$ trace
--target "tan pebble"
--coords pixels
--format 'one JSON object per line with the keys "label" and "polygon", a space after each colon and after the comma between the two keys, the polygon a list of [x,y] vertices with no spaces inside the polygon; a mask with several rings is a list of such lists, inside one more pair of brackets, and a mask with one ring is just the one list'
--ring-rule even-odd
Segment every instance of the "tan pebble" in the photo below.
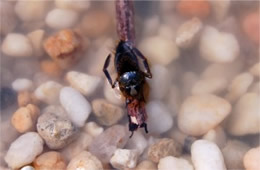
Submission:
{"label": "tan pebble", "polygon": [[40,29],[33,31],[28,34],[27,35],[27,36],[31,41],[33,47],[34,55],[35,56],[40,56],[44,53],[43,52],[42,44],[45,32],[44,30]]}
{"label": "tan pebble", "polygon": [[31,93],[27,91],[21,91],[23,92],[19,92],[17,98],[18,104],[20,107],[25,106],[30,103],[32,103],[31,97]]}
{"label": "tan pebble", "polygon": [[50,60],[43,60],[42,62],[41,60],[40,67],[41,65],[41,70],[49,75],[54,77],[58,77],[61,76],[62,72],[62,70],[57,63],[54,62]]}
{"label": "tan pebble", "polygon": [[66,164],[64,160],[59,152],[51,151],[50,152],[46,152],[42,154],[35,159],[33,163],[35,170],[51,170],[49,169],[65,170],[66,168]]}
{"label": "tan pebble", "polygon": [[245,155],[243,159],[243,163],[245,168],[247,169],[245,170],[258,170],[260,166],[260,156],[259,158],[260,152],[260,147],[256,147],[258,148],[253,148],[248,151]]}
{"label": "tan pebble", "polygon": [[136,170],[157,170],[157,166],[154,162],[147,160],[143,160],[145,161],[140,162],[135,169]]}
{"label": "tan pebble", "polygon": [[249,72],[253,75],[257,77],[260,77],[260,62],[257,63],[250,68]]}

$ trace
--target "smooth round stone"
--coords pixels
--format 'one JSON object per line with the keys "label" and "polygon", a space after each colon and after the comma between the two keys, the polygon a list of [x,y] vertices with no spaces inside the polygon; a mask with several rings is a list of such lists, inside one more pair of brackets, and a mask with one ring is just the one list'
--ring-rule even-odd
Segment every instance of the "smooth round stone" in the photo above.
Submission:
{"label": "smooth round stone", "polygon": [[84,127],[84,131],[94,137],[96,137],[102,133],[103,133],[104,129],[104,128],[98,125],[97,123],[93,122],[88,122]]}
{"label": "smooth round stone", "polygon": [[83,169],[90,170],[103,170],[103,167],[101,162],[95,156],[90,153],[86,151],[82,151],[82,152],[73,158],[69,163],[67,167],[67,170]]}
{"label": "smooth round stone", "polygon": [[117,149],[114,153],[114,154],[110,160],[111,165],[115,168],[120,169],[131,168],[135,168],[136,166],[139,155],[138,151],[134,150],[122,149]]}
{"label": "smooth round stone", "polygon": [[221,126],[219,126],[215,128],[208,131],[202,138],[203,139],[213,142],[218,145],[219,148],[223,148],[225,146],[227,138],[225,132]]}
{"label": "smooth round stone", "polygon": [[166,157],[165,157],[161,159],[160,160],[158,166],[158,170],[169,170],[167,169],[176,170],[193,170],[193,166],[186,160],[181,158],[177,158],[172,156],[168,156]]}
{"label": "smooth round stone", "polygon": [[79,12],[83,11],[82,12],[87,10],[90,6],[90,1],[77,1],[61,0],[55,0],[55,3],[56,7],[65,9],[69,9],[74,10]]}
{"label": "smooth round stone", "polygon": [[175,43],[169,38],[166,38],[162,36],[155,36],[147,38],[140,42],[140,49],[143,54],[143,55],[148,57],[150,62],[154,64],[168,65],[169,64],[173,61],[177,59],[179,56],[179,50]]}
{"label": "smooth round stone", "polygon": [[70,85],[71,86],[79,91],[83,94],[87,96],[88,96],[94,93],[96,90],[98,86],[101,82],[101,78],[99,77],[86,74],[74,71],[71,71],[66,74],[66,79],[69,83]]}
{"label": "smooth round stone", "polygon": [[34,53],[33,55],[37,57],[41,56],[42,54],[43,56],[43,50],[42,45],[45,33],[45,30],[41,29],[36,29],[38,30],[35,30],[27,34],[27,36],[30,40],[31,41]]}
{"label": "smooth round stone", "polygon": [[9,167],[13,169],[16,169],[28,164],[30,164],[36,157],[38,155],[43,151],[43,145],[44,143],[41,137],[35,132],[29,132],[24,134],[19,137],[13,142],[11,144],[5,157],[5,160]]}
{"label": "smooth round stone", "polygon": [[147,141],[143,134],[139,131],[136,131],[133,136],[129,139],[125,147],[126,149],[137,150],[140,155],[142,154],[148,145]]}
{"label": "smooth round stone", "polygon": [[226,169],[223,157],[221,152],[217,146],[217,145],[209,141],[205,140],[197,140],[192,144],[191,151],[191,155],[193,164],[195,169],[198,170],[207,170],[211,169],[220,170],[226,170]]}
{"label": "smooth round stone", "polygon": [[140,162],[135,169],[138,170],[157,170],[157,168],[156,164],[151,161],[147,160],[143,160],[145,161]]}
{"label": "smooth round stone", "polygon": [[76,126],[80,127],[84,126],[85,123],[90,114],[92,109],[90,103],[85,99],[83,95],[73,88],[69,87],[65,87],[61,89],[60,94],[60,102],[63,107],[67,112],[70,119]]}
{"label": "smooth round stone", "polygon": [[2,47],[1,48],[3,53],[9,56],[14,57],[20,57],[18,58],[24,57],[28,57],[32,56],[33,52],[33,48],[31,43],[29,39],[25,36],[23,34],[15,33],[9,33],[5,38],[2,43]]}
{"label": "smooth round stone", "polygon": [[16,79],[16,80],[12,82],[12,87],[15,91],[19,92],[20,91],[27,91],[32,89],[33,87],[33,82],[31,80],[23,78],[20,78]]}
{"label": "smooth round stone", "polygon": [[[173,125],[173,119],[170,112],[169,111],[163,103],[159,101],[150,101],[146,106],[146,111],[148,116],[147,123],[149,133],[154,134],[160,134],[168,131]],[[162,122],[164,123],[159,123]]]}
{"label": "smooth round stone", "polygon": [[71,10],[65,9],[60,9],[56,8],[48,12],[48,13],[45,19],[46,24],[51,28],[56,29],[62,29],[72,27],[77,21],[79,16],[77,12]]}
{"label": "smooth round stone", "polygon": [[223,21],[223,20],[226,16],[229,11],[230,6],[231,2],[230,0],[226,0],[224,1],[209,1],[211,5],[213,14],[214,16],[217,20],[218,21],[220,22]]}
{"label": "smooth round stone", "polygon": [[59,102],[59,95],[61,88],[62,90],[62,85],[54,81],[47,81],[39,86],[34,92],[35,97],[39,100],[44,102],[48,104],[58,104]]}
{"label": "smooth round stone", "polygon": [[35,170],[35,168],[31,166],[25,166],[20,169],[21,170]]}
{"label": "smooth round stone", "polygon": [[258,148],[251,148],[244,156],[243,162],[244,166],[246,169],[247,170],[255,170],[259,169],[259,159],[260,151],[260,147],[256,147]]}
{"label": "smooth round stone", "polygon": [[230,116],[227,123],[227,129],[229,133],[236,136],[240,136],[252,134],[258,134],[260,131],[259,127],[260,121],[260,113],[259,115],[260,106],[259,104],[260,98],[259,94],[253,93],[246,93],[239,99],[234,108],[231,115]]}
{"label": "smooth round stone", "polygon": [[195,136],[199,136],[204,134],[206,133],[211,129],[215,127],[222,122],[229,113],[230,113],[231,109],[231,105],[225,100],[224,99],[214,95],[208,94],[204,94],[202,95],[196,95],[188,97],[183,103],[181,107],[180,112],[178,115],[178,126],[180,130],[189,135]]}
{"label": "smooth round stone", "polygon": [[233,35],[229,33],[219,32],[216,28],[209,26],[207,26],[202,33],[200,43],[200,48],[199,46],[201,56],[205,59],[212,62],[219,63],[229,63],[233,61],[238,57],[240,50],[238,42],[234,35]]}

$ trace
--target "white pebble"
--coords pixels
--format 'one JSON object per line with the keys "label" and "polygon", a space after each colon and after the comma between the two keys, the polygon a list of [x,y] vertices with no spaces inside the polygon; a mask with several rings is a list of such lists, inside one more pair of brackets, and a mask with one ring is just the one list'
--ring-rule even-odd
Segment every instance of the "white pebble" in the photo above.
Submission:
{"label": "white pebble", "polygon": [[209,141],[205,140],[197,140],[192,144],[191,151],[192,161],[196,170],[226,170],[226,169],[223,157],[221,152],[217,146],[217,145]]}
{"label": "white pebble", "polygon": [[148,145],[147,141],[143,134],[139,131],[136,131],[134,134],[128,141],[125,148],[127,149],[136,150],[137,150],[140,155],[141,155]]}
{"label": "white pebble", "polygon": [[135,150],[119,149],[117,149],[114,154],[110,160],[111,165],[115,168],[120,169],[131,168],[135,168],[136,166],[137,161],[139,156],[138,152]]}
{"label": "white pebble", "polygon": [[84,1],[80,1],[76,0],[78,1],[62,0],[55,0],[55,4],[58,8],[69,9],[77,11],[86,11],[90,6],[90,1],[82,0]]}
{"label": "white pebble", "polygon": [[168,38],[166,38],[162,36],[153,36],[155,37],[151,37],[147,38],[140,42],[140,49],[143,54],[143,55],[147,57],[151,63],[156,64],[166,65],[170,64],[173,60],[176,60],[179,56],[179,50],[174,41]]}
{"label": "white pebble", "polygon": [[94,137],[96,137],[102,133],[103,133],[104,129],[104,128],[100,126],[96,123],[94,122],[89,122],[85,125],[84,129],[87,133]]}
{"label": "white pebble", "polygon": [[27,37],[22,34],[16,33],[9,33],[5,38],[2,43],[2,52],[7,55],[9,56],[16,57],[28,57],[32,56],[33,52],[33,50],[32,45],[30,41]]}
{"label": "white pebble", "polygon": [[219,63],[227,63],[231,62],[235,60],[239,54],[240,51],[238,42],[234,35],[233,35],[229,33],[219,32],[216,28],[209,26],[207,26],[204,30],[201,36],[200,45],[200,53],[203,58],[209,61]]}
{"label": "white pebble", "polygon": [[71,10],[63,9],[56,9],[58,8],[51,10],[47,15],[45,19],[46,24],[51,28],[56,29],[63,29],[71,27],[77,22],[79,16],[77,12]]}
{"label": "white pebble", "polygon": [[169,156],[165,157],[161,159],[160,160],[158,166],[158,170],[193,170],[193,166],[186,160],[181,158],[177,158],[172,156]]}
{"label": "white pebble", "polygon": [[62,85],[56,82],[52,81],[47,81],[39,86],[34,92],[35,97],[39,100],[49,104],[58,104],[59,102],[59,94],[62,87]]}
{"label": "white pebble", "polygon": [[5,161],[7,162],[8,166],[14,169],[20,168],[22,166],[32,163],[32,162],[36,157],[38,155],[43,151],[43,145],[44,143],[41,137],[35,132],[29,132],[22,135],[18,138],[11,144],[5,157]]}
{"label": "white pebble", "polygon": [[203,94],[201,95],[197,95],[191,96],[186,99],[185,100],[182,105],[180,111],[178,115],[178,126],[180,130],[189,135],[195,136],[199,136],[204,134],[206,133],[211,129],[215,127],[230,113],[231,109],[231,105],[225,100],[221,98],[214,95],[208,94]]}
{"label": "white pebble", "polygon": [[61,104],[67,112],[69,117],[73,123],[77,126],[81,127],[84,126],[85,122],[89,116],[91,112],[91,107],[90,103],[86,100],[82,94],[81,94],[76,90],[70,87],[63,87],[60,92],[60,102]]}
{"label": "white pebble", "polygon": [[223,0],[219,1],[213,0],[208,1],[210,2],[212,9],[214,17],[220,22],[223,21],[223,20],[227,14],[228,13],[231,2],[230,0]]}
{"label": "white pebble", "polygon": [[12,88],[16,91],[18,92],[23,91],[27,91],[32,89],[33,87],[33,82],[31,80],[23,78],[20,78],[16,79],[16,80],[12,82]]}
{"label": "white pebble", "polygon": [[21,170],[35,170],[35,168],[31,166],[25,166],[20,169]]}
{"label": "white pebble", "polygon": [[79,91],[83,94],[87,96],[88,96],[94,93],[98,86],[101,82],[101,78],[96,76],[93,76],[86,74],[74,71],[71,71],[66,74],[66,78],[70,85],[71,86]]}
{"label": "white pebble", "polygon": [[150,101],[146,106],[146,111],[148,116],[147,123],[149,133],[161,134],[169,130],[173,125],[173,119],[170,112],[169,111],[163,103],[159,101]]}
{"label": "white pebble", "polygon": [[252,134],[258,134],[260,131],[259,127],[260,123],[260,113],[259,115],[260,106],[259,104],[260,98],[259,94],[253,93],[246,93],[239,99],[234,108],[233,111],[228,120],[227,125],[228,132],[233,135],[240,136]]}

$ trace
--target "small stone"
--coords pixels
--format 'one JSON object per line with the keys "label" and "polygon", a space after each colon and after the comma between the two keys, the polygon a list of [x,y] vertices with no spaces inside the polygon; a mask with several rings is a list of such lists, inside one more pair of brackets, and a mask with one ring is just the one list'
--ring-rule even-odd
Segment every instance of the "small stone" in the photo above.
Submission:
{"label": "small stone", "polygon": [[16,95],[17,95],[15,91],[14,92],[11,88],[5,87],[1,87],[0,94],[0,98],[1,100],[0,105],[0,109],[3,110],[14,104],[16,101]]}
{"label": "small stone", "polygon": [[98,86],[101,82],[101,78],[99,77],[86,74],[80,72],[72,71],[71,71],[66,74],[66,80],[69,82],[70,86],[71,86],[79,91],[83,94],[87,96],[89,96],[95,92]]}
{"label": "small stone", "polygon": [[213,14],[217,21],[221,22],[226,16],[229,11],[230,6],[231,2],[230,0],[217,1],[213,0],[209,0],[210,3],[212,7]]}
{"label": "small stone", "polygon": [[166,157],[165,157],[161,159],[160,160],[158,166],[158,170],[169,170],[167,169],[176,170],[193,170],[193,166],[186,160],[181,158],[177,158],[172,156],[168,156]]}
{"label": "small stone", "polygon": [[13,115],[11,119],[12,124],[17,131],[21,133],[23,133],[31,131],[35,129],[36,122],[39,115],[40,115],[40,111],[38,107],[32,104],[29,104],[25,107],[20,107]]}
{"label": "small stone", "polygon": [[252,41],[256,44],[259,45],[259,12],[257,9],[256,11],[252,11],[248,13],[247,14],[247,15],[243,17],[242,24],[242,28],[245,33],[251,41]]}
{"label": "small stone", "polygon": [[90,153],[86,151],[82,151],[82,152],[72,159],[69,163],[67,167],[67,170],[83,169],[90,170],[103,170],[103,167],[100,161],[95,156]]}
{"label": "small stone", "polygon": [[255,64],[250,68],[249,72],[250,70],[250,73],[256,77],[260,77],[260,62],[259,62]]}
{"label": "small stone", "polygon": [[208,0],[193,1],[189,0],[180,0],[177,5],[176,7],[179,14],[186,17],[195,17],[204,18],[208,17],[211,11],[211,7],[208,1]]}
{"label": "small stone", "polygon": [[27,36],[30,40],[32,44],[33,50],[34,51],[33,54],[34,56],[38,56],[37,57],[42,55],[43,53],[43,49],[42,45],[45,32],[43,29],[40,29],[33,31],[27,34]]}
{"label": "small stone", "polygon": [[211,129],[215,127],[222,121],[227,117],[231,110],[231,105],[225,100],[224,99],[211,94],[203,94],[201,95],[196,95],[188,97],[183,103],[181,107],[180,112],[178,115],[178,126],[180,130],[189,135],[195,136],[199,136],[204,134],[206,133]]}
{"label": "small stone", "polygon": [[40,135],[44,140],[49,148],[52,149],[60,149],[62,148],[72,141],[77,130],[75,126],[72,123],[67,116],[65,112],[61,107],[57,106],[56,107],[50,106],[52,107],[47,107],[43,112],[43,113],[38,119],[37,126],[37,130]]}
{"label": "small stone", "polygon": [[27,37],[22,34],[16,33],[9,33],[5,38],[2,43],[2,52],[7,55],[13,57],[17,57],[19,58],[24,57],[28,57],[32,56],[33,52],[33,48],[31,42]]}
{"label": "small stone", "polygon": [[107,82],[105,82],[104,89],[104,95],[107,100],[112,103],[118,105],[123,105],[125,101],[123,100],[125,100],[123,96],[122,96],[120,91],[118,87],[114,88],[112,88],[110,84]]}
{"label": "small stone", "polygon": [[110,160],[113,154],[117,148],[123,148],[127,142],[127,141],[129,138],[129,136],[127,132],[125,127],[120,125],[115,125],[107,129],[101,134],[94,139],[89,148],[89,151],[93,154],[100,160],[104,163],[108,163]]}
{"label": "small stone", "polygon": [[[77,21],[79,17],[78,13],[72,10],[66,9],[59,9],[57,8],[50,11],[49,11],[45,19],[46,24],[51,28],[56,29],[63,29],[72,27]],[[67,19],[64,19],[65,18]]]}
{"label": "small stone", "polygon": [[20,169],[21,170],[35,170],[35,168],[31,166],[25,166]]}
{"label": "small stone", "polygon": [[156,164],[151,161],[147,160],[143,160],[145,161],[140,162],[135,169],[138,170],[157,170],[157,168]]}
{"label": "small stone", "polygon": [[191,152],[192,160],[194,167],[194,169],[199,170],[207,170],[211,169],[222,170],[226,170],[226,169],[223,157],[221,152],[217,146],[217,145],[209,141],[205,140],[196,140],[192,145]]}
{"label": "small stone", "polygon": [[225,146],[227,138],[225,132],[221,126],[219,126],[215,128],[208,131],[202,138],[203,139],[213,142],[218,145],[219,148],[223,148]]}
{"label": "small stone", "polygon": [[138,152],[140,156],[144,151],[148,145],[148,143],[146,139],[143,134],[139,131],[136,131],[134,134],[128,141],[125,148],[128,149],[135,150],[139,151]]}
{"label": "small stone", "polygon": [[49,3],[47,1],[43,1],[33,0],[32,1],[20,0],[15,5],[15,11],[18,17],[22,20],[26,22],[34,21],[38,21],[43,19],[45,16],[47,12]]}
{"label": "small stone", "polygon": [[83,12],[87,10],[90,6],[90,1],[76,1],[60,0],[55,0],[55,3],[56,7],[64,9],[68,9],[77,11],[78,12]]}
{"label": "small stone", "polygon": [[211,62],[220,63],[229,63],[233,61],[238,57],[240,50],[239,45],[237,40],[233,34],[223,32],[219,32],[216,28],[209,26],[207,26],[204,30],[201,36],[200,45],[200,53],[202,57],[203,58]]}
{"label": "small stone", "polygon": [[66,164],[64,160],[59,152],[51,151],[47,152],[46,152],[37,157],[34,161],[33,164],[35,168],[35,170],[46,170],[50,169],[65,170],[66,168]]}
{"label": "small stone", "polygon": [[31,80],[23,78],[20,78],[16,79],[16,80],[12,82],[12,87],[15,91],[19,92],[20,91],[25,91],[32,90],[33,86],[33,82]]}
{"label": "small stone", "polygon": [[120,169],[131,168],[135,168],[136,166],[137,161],[139,156],[138,152],[135,150],[121,149],[117,149],[114,154],[110,160],[111,165],[115,168]]}
{"label": "small stone", "polygon": [[238,99],[245,93],[246,93],[249,87],[252,84],[253,80],[253,76],[249,73],[245,72],[236,76],[232,81],[228,89],[229,91],[225,98],[231,102],[235,102]]}
{"label": "small stone", "polygon": [[243,162],[244,166],[246,169],[247,170],[255,170],[259,169],[259,159],[260,151],[260,147],[256,147],[258,148],[251,148],[244,156]]}
{"label": "small stone", "polygon": [[36,100],[35,102],[34,98],[30,92],[26,91],[21,91],[23,92],[19,92],[17,98],[17,102],[19,107],[22,107],[27,105],[31,103],[35,104]]}
{"label": "small stone", "polygon": [[27,132],[19,137],[11,144],[5,157],[5,160],[9,167],[13,169],[16,169],[28,164],[30,164],[36,157],[38,155],[43,151],[43,145],[44,143],[41,137],[35,132]]}
{"label": "small stone", "polygon": [[226,146],[222,149],[222,153],[224,158],[227,169],[244,169],[243,162],[243,158],[246,152],[250,149],[248,145],[237,140],[231,140],[227,142]]}
{"label": "small stone", "polygon": [[41,65],[41,70],[47,74],[53,77],[60,77],[62,73],[62,70],[58,64],[51,60],[43,60],[42,62],[41,60],[40,67]]}
{"label": "small stone", "polygon": [[67,112],[70,119],[76,126],[80,127],[84,126],[84,125],[90,114],[92,109],[90,104],[89,103],[84,97],[84,96],[79,93],[78,91],[73,88],[69,87],[64,87],[61,89],[60,96],[60,102],[63,107]]}
{"label": "small stone", "polygon": [[60,31],[54,35],[49,37],[45,41],[43,45],[45,50],[52,59],[62,68],[68,68],[75,64],[77,60],[79,57],[81,46],[81,40],[79,35],[72,30],[66,29]]}
{"label": "small stone", "polygon": [[110,126],[117,123],[120,119],[121,120],[124,114],[124,112],[122,108],[118,106],[111,104],[105,100],[103,99],[96,99],[92,101],[92,105],[93,111],[95,115],[100,123],[101,124],[106,126]]}
{"label": "small stone", "polygon": [[227,123],[227,129],[229,133],[233,135],[240,136],[251,134],[258,134],[260,131],[259,126],[260,122],[259,113],[260,108],[259,105],[260,98],[259,94],[253,93],[245,93],[238,101],[235,105],[231,115],[230,116]]}
{"label": "small stone", "polygon": [[34,92],[35,97],[39,100],[49,104],[58,104],[59,102],[59,95],[61,88],[62,90],[62,85],[56,82],[52,81],[47,81],[39,86]]}
{"label": "small stone", "polygon": [[[169,111],[166,106],[162,102],[158,101],[152,101],[146,104],[146,111],[148,115],[147,124],[149,133],[153,134],[153,133],[157,134],[161,134],[168,131],[173,125],[173,119],[170,112]],[[164,123],[161,123],[162,122]]]}
{"label": "small stone", "polygon": [[182,151],[182,148],[180,144],[176,142],[172,139],[166,138],[162,138],[164,139],[161,139],[157,142],[149,147],[148,152],[148,158],[153,161],[153,162],[158,163],[160,159],[165,157],[168,156],[180,156]]}
{"label": "small stone", "polygon": [[104,129],[104,128],[98,125],[97,123],[93,122],[90,122],[86,123],[86,124],[84,128],[84,131],[89,134],[93,137],[96,137],[102,133],[103,133]]}
{"label": "small stone", "polygon": [[194,44],[198,37],[198,35],[202,28],[202,22],[197,18],[192,18],[192,19],[185,22],[178,28],[175,41],[177,46],[181,48],[188,48],[192,46]]}
{"label": "small stone", "polygon": [[0,4],[1,18],[1,22],[5,24],[1,24],[0,30],[0,34],[6,35],[7,34],[13,31],[17,24],[17,18],[15,14],[12,2],[5,1],[1,1]]}
{"label": "small stone", "polygon": [[[140,49],[143,54],[143,55],[148,57],[150,62],[154,64],[160,64],[165,66],[170,64],[172,61],[176,60],[179,56],[179,50],[175,43],[175,42],[168,38],[166,38],[162,36],[155,36],[144,39],[140,43]],[[152,48],[155,47],[157,48]]]}

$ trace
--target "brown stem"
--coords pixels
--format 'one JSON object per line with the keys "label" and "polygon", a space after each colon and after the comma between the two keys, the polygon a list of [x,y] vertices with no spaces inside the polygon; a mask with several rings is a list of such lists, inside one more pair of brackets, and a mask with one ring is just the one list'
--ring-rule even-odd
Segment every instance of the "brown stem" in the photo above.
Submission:
{"label": "brown stem", "polygon": [[117,0],[115,1],[116,9],[117,27],[117,32],[120,39],[126,41],[130,41],[134,46],[135,37],[134,18],[133,0]]}

